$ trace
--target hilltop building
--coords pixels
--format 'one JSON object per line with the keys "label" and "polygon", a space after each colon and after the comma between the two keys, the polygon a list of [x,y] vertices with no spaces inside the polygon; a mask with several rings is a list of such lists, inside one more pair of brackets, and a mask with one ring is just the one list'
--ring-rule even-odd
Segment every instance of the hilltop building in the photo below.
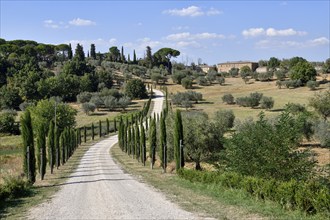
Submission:
{"label": "hilltop building", "polygon": [[229,72],[230,69],[235,68],[241,69],[243,66],[247,66],[251,68],[252,71],[255,71],[257,69],[258,65],[259,64],[255,62],[245,61],[239,61],[237,62],[233,62],[219,63],[217,66],[218,72]]}

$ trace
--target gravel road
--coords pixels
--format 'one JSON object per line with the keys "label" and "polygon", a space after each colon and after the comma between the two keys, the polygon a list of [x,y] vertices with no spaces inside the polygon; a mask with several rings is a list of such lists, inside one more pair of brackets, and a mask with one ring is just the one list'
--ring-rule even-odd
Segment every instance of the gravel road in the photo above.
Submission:
{"label": "gravel road", "polygon": [[[31,209],[28,216],[29,219],[199,219],[199,217],[183,210],[176,205],[167,200],[164,195],[147,185],[138,181],[132,176],[126,173],[117,165],[109,154],[110,149],[118,140],[117,134],[100,142],[90,147],[81,160],[80,164],[77,169],[68,179],[50,201],[41,204]],[[154,112],[160,113],[162,109],[163,99],[163,95],[159,90],[154,90],[156,96],[154,99]]]}

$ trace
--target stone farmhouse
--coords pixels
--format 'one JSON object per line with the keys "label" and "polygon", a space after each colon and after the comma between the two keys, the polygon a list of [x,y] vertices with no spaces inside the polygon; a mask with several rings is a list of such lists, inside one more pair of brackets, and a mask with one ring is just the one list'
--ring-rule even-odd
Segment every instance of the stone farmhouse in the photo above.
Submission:
{"label": "stone farmhouse", "polygon": [[229,72],[230,69],[235,68],[241,69],[243,66],[247,66],[250,67],[251,70],[254,71],[258,68],[258,63],[254,62],[246,61],[239,61],[237,62],[231,62],[221,63],[217,64],[218,73],[219,72]]}

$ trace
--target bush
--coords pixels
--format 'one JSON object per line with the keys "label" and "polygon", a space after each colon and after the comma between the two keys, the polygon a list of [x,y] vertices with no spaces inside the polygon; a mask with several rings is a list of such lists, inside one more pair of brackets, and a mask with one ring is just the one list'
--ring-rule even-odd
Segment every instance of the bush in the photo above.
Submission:
{"label": "bush", "polygon": [[90,102],[85,102],[87,103],[83,103],[81,106],[83,111],[86,115],[89,115],[90,112],[94,112],[96,108],[95,104]]}
{"label": "bush", "polygon": [[145,85],[144,84],[141,79],[132,79],[128,81],[125,87],[125,92],[128,97],[132,99],[141,99],[146,98],[148,97]]}
{"label": "bush", "polygon": [[215,114],[215,123],[217,126],[219,128],[224,132],[233,127],[234,126],[235,116],[232,110],[218,110]]}
{"label": "bush", "polygon": [[97,94],[96,94],[92,96],[89,102],[94,104],[96,107],[98,109],[104,105],[104,102],[102,98]]}
{"label": "bush", "polygon": [[285,79],[286,75],[283,71],[279,70],[277,71],[275,71],[275,75],[277,79],[277,80],[281,81]]}
{"label": "bush", "polygon": [[114,97],[109,95],[109,96],[104,97],[104,102],[105,108],[106,106],[109,110],[110,111],[117,107],[117,99]]}
{"label": "bush", "polygon": [[187,76],[184,72],[180,71],[175,71],[172,76],[172,78],[173,82],[177,84],[181,84],[183,78],[185,78]]}
{"label": "bush", "polygon": [[30,190],[31,185],[21,177],[14,177],[10,176],[4,178],[4,182],[1,186],[0,184],[0,200],[3,201],[8,198],[16,198],[24,196],[28,194]]}
{"label": "bush", "polygon": [[289,103],[285,105],[285,110],[295,115],[300,113],[305,112],[307,111],[305,106],[302,105],[298,103]]}
{"label": "bush", "polygon": [[263,98],[262,96],[261,103],[261,108],[269,110],[269,109],[273,108],[274,104],[274,99],[272,97],[268,97],[264,96]]}
{"label": "bush", "polygon": [[246,97],[242,97],[236,98],[236,102],[239,106],[255,108],[255,107],[259,106],[261,98],[262,98],[263,94],[262,93],[254,92],[256,93],[251,93],[250,96]]}
{"label": "bush", "polygon": [[209,81],[205,78],[207,77],[201,76],[200,75],[197,79],[198,86],[199,85],[204,86],[208,86],[209,85]]}
{"label": "bush", "polygon": [[18,125],[15,124],[15,118],[17,114],[16,111],[8,110],[4,110],[0,112],[0,133],[18,134],[19,134],[19,129]]}
{"label": "bush", "polygon": [[224,85],[225,83],[225,77],[223,76],[219,77],[217,77],[217,81],[220,85]]}
{"label": "bush", "polygon": [[315,135],[320,142],[320,144],[322,147],[326,147],[330,148],[330,123],[325,121],[319,121],[315,123],[315,125],[314,129]]}
{"label": "bush", "polygon": [[309,89],[312,90],[316,90],[317,87],[319,87],[319,82],[315,81],[308,81],[306,84]]}
{"label": "bush", "polygon": [[184,78],[183,78],[181,82],[182,86],[186,89],[191,89],[192,87],[192,79],[190,77],[186,77]]}
{"label": "bush", "polygon": [[232,94],[225,94],[224,96],[223,94],[222,101],[228,104],[234,104],[235,102],[234,103],[234,98]]}
{"label": "bush", "polygon": [[77,100],[79,103],[83,103],[88,102],[90,101],[92,97],[92,93],[88,92],[83,92],[77,95]]}

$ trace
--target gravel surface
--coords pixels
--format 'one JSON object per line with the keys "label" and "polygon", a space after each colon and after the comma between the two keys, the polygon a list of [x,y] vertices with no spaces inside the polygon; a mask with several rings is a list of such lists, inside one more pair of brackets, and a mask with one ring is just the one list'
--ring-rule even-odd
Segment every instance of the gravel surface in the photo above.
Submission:
{"label": "gravel surface", "polygon": [[[167,200],[164,195],[147,185],[138,181],[131,175],[126,173],[117,165],[109,154],[110,148],[117,143],[118,139],[117,134],[100,142],[90,147],[81,160],[80,164],[77,169],[68,179],[50,201],[46,202],[35,207],[30,210],[28,218],[31,219],[199,219],[199,217],[182,209],[176,205]],[[163,96],[160,91],[154,90],[156,96],[154,100],[155,104],[153,109],[156,114],[161,112],[163,101]]]}

